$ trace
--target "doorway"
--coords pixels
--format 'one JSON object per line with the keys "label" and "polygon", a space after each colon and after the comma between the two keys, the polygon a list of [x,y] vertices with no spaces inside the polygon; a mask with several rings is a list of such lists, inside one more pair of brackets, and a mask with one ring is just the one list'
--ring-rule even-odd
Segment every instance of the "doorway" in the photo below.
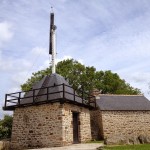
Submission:
{"label": "doorway", "polygon": [[73,118],[73,143],[75,144],[79,143],[79,129],[78,124],[79,120],[78,122],[79,117],[79,113],[77,112],[72,112]]}

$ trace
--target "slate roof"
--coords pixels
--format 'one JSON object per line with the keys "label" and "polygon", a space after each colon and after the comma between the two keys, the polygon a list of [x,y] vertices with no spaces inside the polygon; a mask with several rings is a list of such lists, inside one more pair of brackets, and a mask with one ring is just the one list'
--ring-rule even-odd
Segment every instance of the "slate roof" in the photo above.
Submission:
{"label": "slate roof", "polygon": [[[56,74],[53,74],[46,76],[41,80],[40,81],[33,85],[32,90],[35,89],[47,87],[54,86],[50,88],[49,89],[49,93],[55,93],[53,94],[49,94],[48,96],[48,100],[50,100],[62,99],[63,97],[63,92],[59,92],[63,90],[63,86],[57,86],[58,85],[63,84],[63,83],[68,86],[65,86],[65,98],[71,101],[75,100],[74,99],[74,96],[68,93],[72,93],[73,95],[74,91],[72,87],[71,89],[71,87],[67,81],[61,76],[55,73]],[[35,90],[35,102],[47,101],[45,100],[47,100],[47,96],[46,95],[40,96],[38,95],[45,94],[46,94],[47,90],[46,88],[44,89]],[[33,98],[25,98],[21,100],[20,104],[24,104],[31,103],[33,102]],[[33,91],[28,91],[30,92],[26,93],[24,97],[34,96],[33,95]],[[76,96],[75,99],[76,102],[81,103],[82,103],[82,99]],[[75,93],[76,95],[78,94],[76,93]],[[57,85],[55,86],[53,85]]]}
{"label": "slate roof", "polygon": [[150,110],[150,101],[148,99],[141,95],[100,95],[100,99],[97,99],[97,105],[99,106],[100,110],[128,110],[126,111],[131,110]]}

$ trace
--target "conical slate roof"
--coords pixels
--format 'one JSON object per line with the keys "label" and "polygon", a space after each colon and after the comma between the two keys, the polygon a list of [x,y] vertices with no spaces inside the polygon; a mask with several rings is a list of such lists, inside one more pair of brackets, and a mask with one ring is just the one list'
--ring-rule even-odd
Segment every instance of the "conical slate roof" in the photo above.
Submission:
{"label": "conical slate roof", "polygon": [[[21,100],[20,104],[24,104],[33,103],[33,101],[37,102],[48,101],[60,100],[65,98],[65,100],[67,100],[74,101],[74,100],[78,103],[82,103],[82,99],[79,97],[78,97],[76,92],[74,92],[74,90],[65,79],[61,76],[55,73],[56,74],[53,74],[46,76],[41,80],[32,86],[32,91],[27,92],[24,97],[25,98]],[[34,91],[34,99],[33,96],[33,89]],[[48,97],[46,94],[48,90]],[[63,89],[63,84],[65,85]],[[64,94],[63,96],[63,91],[64,89]],[[44,94],[46,95],[42,95],[43,94]],[[73,95],[75,94],[76,96]],[[47,87],[49,88],[46,88]]]}

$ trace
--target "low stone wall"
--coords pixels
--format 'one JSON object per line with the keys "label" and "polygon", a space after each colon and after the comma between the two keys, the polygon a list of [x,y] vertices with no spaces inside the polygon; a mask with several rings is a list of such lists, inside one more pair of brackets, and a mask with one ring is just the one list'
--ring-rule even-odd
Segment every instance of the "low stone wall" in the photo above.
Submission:
{"label": "low stone wall", "polygon": [[46,147],[61,146],[68,145],[73,143],[73,138],[72,111],[80,112],[79,113],[79,129],[80,141],[83,142],[90,140],[91,138],[90,118],[89,109],[70,104],[65,104],[56,103],[52,104],[45,104],[36,106],[32,106],[21,108],[16,108],[14,112],[13,123],[11,142],[11,145],[12,149],[16,149],[20,148],[20,149],[32,147]]}
{"label": "low stone wall", "polygon": [[120,138],[120,143],[121,141],[125,141],[130,144],[131,143],[135,144],[138,143],[138,138],[139,140],[140,136],[146,137],[150,135],[150,111],[102,111],[102,117],[103,127],[104,139],[109,139],[113,140],[113,137],[115,141],[116,136],[119,142],[119,136]]}

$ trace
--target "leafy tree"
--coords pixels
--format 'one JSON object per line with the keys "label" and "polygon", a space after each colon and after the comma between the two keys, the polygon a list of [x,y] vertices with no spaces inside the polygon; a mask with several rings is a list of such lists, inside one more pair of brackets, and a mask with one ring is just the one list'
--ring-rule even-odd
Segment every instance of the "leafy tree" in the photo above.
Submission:
{"label": "leafy tree", "polygon": [[11,136],[12,125],[13,117],[8,115],[6,115],[5,114],[4,119],[0,120],[0,139],[4,139],[12,137]]}
{"label": "leafy tree", "polygon": [[[83,88],[85,92],[89,92],[88,93],[95,88],[100,90],[102,94],[107,94],[105,93],[114,94],[139,94],[141,93],[139,89],[135,88],[134,88],[129,84],[124,81],[126,80],[121,79],[117,73],[112,73],[110,70],[106,71],[95,71],[97,70],[93,67],[85,66],[77,61],[72,59],[68,59],[62,61],[57,64],[57,73],[61,75],[66,79],[68,80],[70,85],[75,89],[78,90],[81,88]],[[22,85],[21,86],[21,87],[23,91],[30,90],[33,84],[38,81],[42,79],[45,75],[47,75],[51,74],[51,65],[50,68],[46,68],[45,70],[42,70],[32,74],[31,78],[28,79],[27,82]]]}

